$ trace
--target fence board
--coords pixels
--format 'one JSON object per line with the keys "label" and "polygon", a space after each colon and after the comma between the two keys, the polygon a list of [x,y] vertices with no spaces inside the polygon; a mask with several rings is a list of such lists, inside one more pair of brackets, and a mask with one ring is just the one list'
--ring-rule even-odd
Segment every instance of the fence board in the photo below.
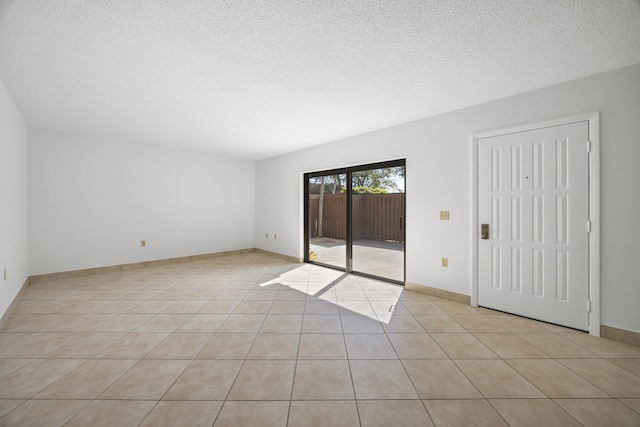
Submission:
{"label": "fence board", "polygon": [[[354,240],[363,239],[375,240],[404,241],[404,231],[402,227],[402,219],[405,215],[404,205],[405,193],[395,193],[393,194],[359,194],[353,195],[352,208],[353,223],[352,230]],[[324,237],[342,240],[346,240],[346,195],[342,193],[324,195],[323,208],[323,235],[318,237],[319,201],[319,195],[309,195],[309,226],[310,238]]]}

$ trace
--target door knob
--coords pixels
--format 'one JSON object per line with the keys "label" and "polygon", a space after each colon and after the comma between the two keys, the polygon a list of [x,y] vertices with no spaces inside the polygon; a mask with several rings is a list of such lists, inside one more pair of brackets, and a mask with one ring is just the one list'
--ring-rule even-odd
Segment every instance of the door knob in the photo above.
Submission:
{"label": "door knob", "polygon": [[489,239],[489,224],[481,224],[481,239]]}

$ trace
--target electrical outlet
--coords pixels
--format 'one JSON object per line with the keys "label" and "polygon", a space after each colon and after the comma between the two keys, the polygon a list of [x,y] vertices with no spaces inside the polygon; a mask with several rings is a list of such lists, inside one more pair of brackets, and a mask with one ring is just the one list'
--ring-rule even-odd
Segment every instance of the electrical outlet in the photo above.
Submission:
{"label": "electrical outlet", "polygon": [[440,211],[440,220],[449,220],[449,211]]}
{"label": "electrical outlet", "polygon": [[444,257],[441,259],[442,267],[448,267],[448,258]]}
{"label": "electrical outlet", "polygon": [[141,240],[141,247],[146,247],[146,240]]}

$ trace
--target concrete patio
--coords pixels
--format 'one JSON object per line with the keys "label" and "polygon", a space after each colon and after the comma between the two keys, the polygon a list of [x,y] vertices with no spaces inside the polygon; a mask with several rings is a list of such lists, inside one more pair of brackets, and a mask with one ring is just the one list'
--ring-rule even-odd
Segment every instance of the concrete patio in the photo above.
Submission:
{"label": "concrete patio", "polygon": [[[353,261],[352,270],[396,281],[404,282],[404,243],[376,240],[361,239],[353,241]],[[346,242],[342,240],[322,238],[310,240],[310,251],[316,252],[315,262],[345,268],[346,256]]]}

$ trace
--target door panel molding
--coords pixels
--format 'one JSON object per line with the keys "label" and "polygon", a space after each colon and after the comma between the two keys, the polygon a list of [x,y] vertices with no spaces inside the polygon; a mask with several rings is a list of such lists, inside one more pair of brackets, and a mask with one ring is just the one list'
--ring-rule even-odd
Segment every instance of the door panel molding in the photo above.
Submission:
{"label": "door panel molding", "polygon": [[600,150],[599,111],[570,116],[475,133],[471,135],[471,185],[472,191],[471,210],[471,275],[470,280],[471,306],[478,306],[479,265],[478,260],[479,252],[478,248],[480,235],[478,223],[479,216],[478,183],[478,143],[480,139],[492,137],[581,122],[588,121],[589,148],[585,146],[585,150],[589,149],[589,181],[588,204],[589,210],[590,232],[588,237],[589,247],[589,280],[589,300],[592,308],[589,314],[589,334],[599,337],[600,333],[601,314],[600,309],[600,184]]}

